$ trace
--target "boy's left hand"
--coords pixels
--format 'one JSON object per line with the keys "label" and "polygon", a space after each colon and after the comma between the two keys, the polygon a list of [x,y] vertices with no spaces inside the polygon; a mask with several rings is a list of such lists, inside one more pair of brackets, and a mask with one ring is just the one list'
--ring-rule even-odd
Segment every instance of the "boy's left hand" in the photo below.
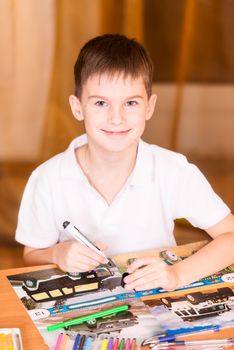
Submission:
{"label": "boy's left hand", "polygon": [[133,290],[131,289],[140,290],[151,289],[160,287],[166,290],[172,290],[176,289],[179,283],[179,278],[173,267],[168,265],[158,257],[144,257],[135,259],[133,263],[129,265],[127,271],[130,274],[124,278],[125,286],[126,290]]}

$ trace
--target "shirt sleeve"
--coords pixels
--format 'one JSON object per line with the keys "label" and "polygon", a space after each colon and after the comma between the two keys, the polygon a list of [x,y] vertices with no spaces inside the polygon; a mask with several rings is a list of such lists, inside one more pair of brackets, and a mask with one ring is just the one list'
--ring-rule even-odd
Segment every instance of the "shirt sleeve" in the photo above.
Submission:
{"label": "shirt sleeve", "polygon": [[59,234],[54,218],[51,194],[51,189],[49,185],[49,181],[45,174],[41,174],[38,168],[32,174],[29,179],[24,191],[20,207],[18,218],[18,222],[16,230],[16,241],[24,245],[39,249],[48,247],[57,243]]}
{"label": "shirt sleeve", "polygon": [[195,165],[188,163],[185,157],[184,158],[177,170],[176,174],[177,178],[176,185],[174,189],[175,193],[174,202],[174,218],[185,218],[194,226],[203,229],[207,229],[216,224],[226,217],[230,212],[230,210],[220,197],[216,194],[205,177]]}

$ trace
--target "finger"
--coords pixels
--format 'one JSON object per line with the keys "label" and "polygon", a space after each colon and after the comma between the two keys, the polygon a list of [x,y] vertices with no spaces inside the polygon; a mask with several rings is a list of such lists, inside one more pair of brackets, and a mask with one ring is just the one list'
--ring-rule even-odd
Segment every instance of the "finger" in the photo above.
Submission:
{"label": "finger", "polygon": [[134,287],[134,290],[139,291],[152,289],[161,287],[160,286],[155,280],[154,282],[144,283],[146,284],[140,284]]}
{"label": "finger", "polygon": [[139,269],[145,266],[146,265],[155,264],[159,264],[164,263],[160,258],[156,257],[143,257],[141,258],[135,259],[133,263],[128,266],[127,272],[131,273],[138,269]]}
{"label": "finger", "polygon": [[64,271],[75,272],[82,272],[89,271],[94,269],[99,265],[88,262],[80,261],[68,261],[64,260],[66,261],[61,261],[59,264],[60,268]]}
{"label": "finger", "polygon": [[73,272],[85,272],[89,271],[94,270],[96,266],[91,265],[83,263],[78,263],[80,264],[70,264],[66,267],[66,271]]}
{"label": "finger", "polygon": [[[136,289],[140,286],[144,286],[143,289],[160,287],[160,281],[162,280],[162,276],[158,275],[154,272],[151,273],[146,275],[138,279],[136,279],[130,283],[128,283],[125,285],[126,289]],[[142,290],[142,287],[141,288]]]}
{"label": "finger", "polygon": [[[81,244],[82,248],[80,249],[80,253],[87,258],[87,257],[94,262],[99,265],[105,263],[106,261],[105,257],[104,257],[96,252],[96,251],[86,246]],[[77,251],[76,253],[76,258],[77,256]]]}
{"label": "finger", "polygon": [[162,288],[166,290],[174,290],[178,284],[178,278],[176,274],[172,271],[168,269],[169,270],[165,270],[157,275],[155,272],[149,274],[144,277],[140,278],[129,284],[125,285],[126,289],[130,290],[134,289],[135,290],[139,290],[157,288]]}
{"label": "finger", "polygon": [[81,254],[77,254],[72,256],[70,256],[68,260],[68,257],[65,259],[64,260],[66,267],[70,269],[69,271],[75,272],[79,271],[80,272],[91,270],[95,268],[100,264],[88,256]]}
{"label": "finger", "polygon": [[98,241],[94,241],[95,244],[99,249],[103,251],[107,250],[108,246],[107,245],[103,243]]}
{"label": "finger", "polygon": [[[125,276],[124,282],[128,284],[129,283],[131,283],[138,279],[149,275],[153,273],[156,277],[157,276],[162,274],[166,272],[167,266],[166,264],[161,261],[160,263],[155,263],[149,265],[144,267],[140,268],[127,276],[126,278]],[[162,265],[161,262],[163,263]]]}
{"label": "finger", "polygon": [[[67,253],[61,257],[60,256],[59,262],[58,262],[60,266],[72,268],[74,272],[74,270],[78,271],[82,268],[82,271],[87,270],[89,270],[96,267],[101,263],[95,259],[96,253],[95,253],[93,257],[93,253],[92,251],[90,255],[89,253],[89,249],[83,247],[79,249],[79,251],[78,252],[77,246],[73,246]],[[99,256],[98,259],[100,259]]]}

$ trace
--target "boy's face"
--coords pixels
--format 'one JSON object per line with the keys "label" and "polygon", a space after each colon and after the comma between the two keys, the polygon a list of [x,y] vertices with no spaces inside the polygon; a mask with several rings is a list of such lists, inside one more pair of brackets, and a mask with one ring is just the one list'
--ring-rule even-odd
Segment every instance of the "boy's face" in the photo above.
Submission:
{"label": "boy's face", "polygon": [[80,99],[72,95],[69,100],[73,114],[77,120],[84,120],[85,127],[88,138],[89,144],[104,151],[113,152],[123,151],[132,146],[136,146],[144,130],[146,120],[150,119],[153,113],[156,101],[156,95],[152,95],[148,98],[144,83],[142,77],[134,79],[128,76],[117,75],[113,77],[106,75],[94,75],[88,79],[83,87],[82,94]]}

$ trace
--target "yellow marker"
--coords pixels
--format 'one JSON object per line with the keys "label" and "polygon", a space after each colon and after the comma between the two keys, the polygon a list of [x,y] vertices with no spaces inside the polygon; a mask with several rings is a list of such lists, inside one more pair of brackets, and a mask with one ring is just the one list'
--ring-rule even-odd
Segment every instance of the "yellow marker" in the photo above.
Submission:
{"label": "yellow marker", "polygon": [[102,343],[100,349],[101,350],[107,350],[108,342],[108,338],[105,338]]}

